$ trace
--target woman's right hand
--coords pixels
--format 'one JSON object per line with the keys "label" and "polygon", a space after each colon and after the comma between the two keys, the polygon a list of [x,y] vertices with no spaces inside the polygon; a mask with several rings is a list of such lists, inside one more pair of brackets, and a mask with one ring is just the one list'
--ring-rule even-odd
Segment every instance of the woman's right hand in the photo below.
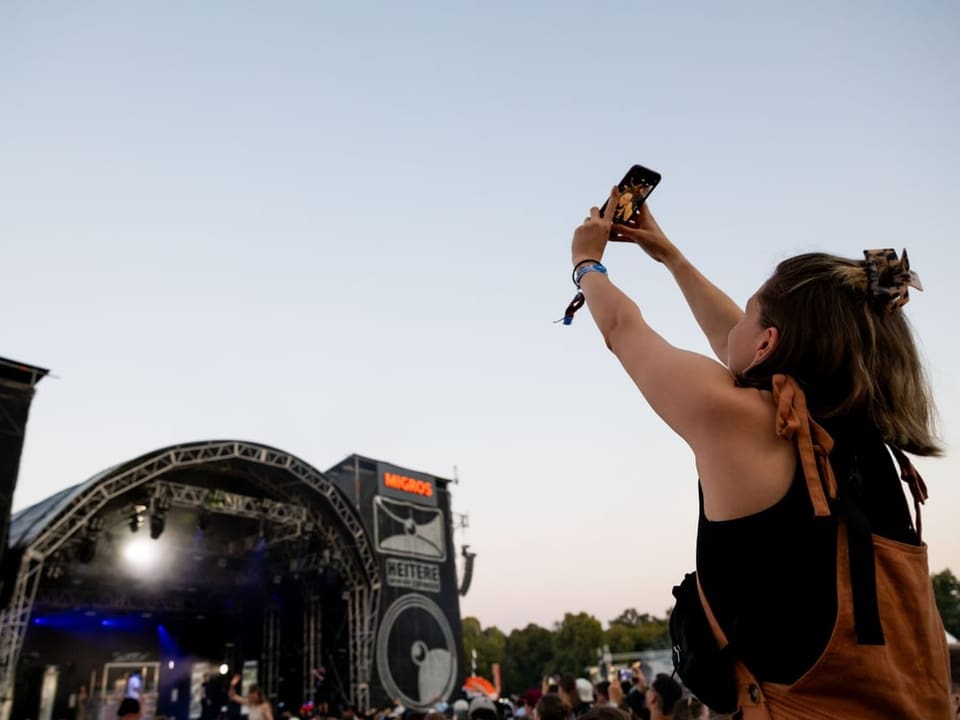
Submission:
{"label": "woman's right hand", "polygon": [[678,250],[667,237],[655,220],[647,204],[645,202],[641,207],[635,223],[630,225],[614,224],[610,239],[611,241],[632,242],[640,246],[650,257],[659,262],[667,264],[679,254]]}

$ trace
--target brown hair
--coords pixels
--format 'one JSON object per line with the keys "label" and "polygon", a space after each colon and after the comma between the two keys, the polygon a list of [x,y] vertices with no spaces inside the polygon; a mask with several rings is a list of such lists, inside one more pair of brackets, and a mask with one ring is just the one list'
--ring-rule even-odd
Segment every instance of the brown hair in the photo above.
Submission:
{"label": "brown hair", "polygon": [[579,720],[630,720],[629,714],[619,708],[610,706],[599,706],[593,708],[583,715]]}
{"label": "brown hair", "polygon": [[542,696],[535,706],[535,715],[538,720],[568,720],[572,709],[555,693],[547,693]]}
{"label": "brown hair", "polygon": [[772,276],[757,293],[762,325],[779,329],[779,340],[769,355],[737,377],[741,385],[766,386],[774,374],[784,373],[793,377],[805,391],[811,414],[818,419],[855,423],[866,421],[877,427],[886,442],[916,455],[939,455],[942,451],[934,432],[935,412],[929,388],[909,326],[901,308],[889,309],[872,301],[865,261],[812,252],[782,261]]}
{"label": "brown hair", "polygon": [[[264,694],[260,686],[254,684],[249,686],[247,693],[248,700],[251,704],[260,705],[264,704],[266,701]],[[255,703],[252,702],[252,697],[255,692],[259,700]]]}

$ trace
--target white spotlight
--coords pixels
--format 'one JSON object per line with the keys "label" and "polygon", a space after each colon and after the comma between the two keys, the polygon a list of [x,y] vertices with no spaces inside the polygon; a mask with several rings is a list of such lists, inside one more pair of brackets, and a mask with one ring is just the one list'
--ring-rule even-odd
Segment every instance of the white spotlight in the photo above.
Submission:
{"label": "white spotlight", "polygon": [[219,671],[221,675],[225,675],[227,674],[229,669],[227,664],[225,663],[220,665],[219,670]]}
{"label": "white spotlight", "polygon": [[168,669],[173,670],[175,667],[175,661],[171,660],[168,663]]}
{"label": "white spotlight", "polygon": [[144,538],[131,540],[127,543],[123,551],[126,561],[134,567],[146,569],[154,565],[159,556],[157,542]]}

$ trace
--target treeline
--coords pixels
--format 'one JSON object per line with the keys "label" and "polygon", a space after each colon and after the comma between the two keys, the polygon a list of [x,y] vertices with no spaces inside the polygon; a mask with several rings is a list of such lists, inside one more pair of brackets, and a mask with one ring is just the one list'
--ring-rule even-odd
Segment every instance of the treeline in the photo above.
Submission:
{"label": "treeline", "polygon": [[[471,668],[472,652],[476,649],[478,673],[492,679],[492,664],[500,663],[504,694],[521,693],[532,687],[539,687],[543,676],[568,672],[580,674],[583,668],[598,664],[598,648],[608,645],[612,654],[670,647],[668,619],[640,613],[635,609],[627,609],[609,623],[608,629],[604,630],[600,621],[589,613],[567,614],[551,630],[532,623],[507,635],[494,626],[483,628],[478,618],[468,617],[463,620],[465,668]],[[960,639],[960,581],[948,568],[931,577],[937,605],[947,632]]]}
{"label": "treeline", "polygon": [[477,651],[477,673],[491,679],[493,663],[500,663],[504,693],[521,693],[532,687],[539,687],[543,676],[567,672],[582,674],[583,668],[598,664],[598,649],[606,645],[614,653],[670,648],[668,620],[641,613],[634,609],[627,609],[609,623],[608,629],[604,630],[600,620],[588,613],[568,614],[551,629],[533,624],[506,634],[494,626],[483,628],[478,618],[468,617],[463,620],[465,661],[468,672],[472,661],[472,651]]}

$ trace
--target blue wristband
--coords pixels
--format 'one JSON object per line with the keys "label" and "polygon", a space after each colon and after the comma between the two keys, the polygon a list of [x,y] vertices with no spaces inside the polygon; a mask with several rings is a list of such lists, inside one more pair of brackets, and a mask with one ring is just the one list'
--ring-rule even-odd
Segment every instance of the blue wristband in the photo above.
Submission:
{"label": "blue wristband", "polygon": [[600,262],[595,262],[597,263],[580,266],[576,271],[574,275],[574,283],[578,289],[580,286],[580,282],[583,276],[591,272],[598,272],[607,275],[607,270]]}

